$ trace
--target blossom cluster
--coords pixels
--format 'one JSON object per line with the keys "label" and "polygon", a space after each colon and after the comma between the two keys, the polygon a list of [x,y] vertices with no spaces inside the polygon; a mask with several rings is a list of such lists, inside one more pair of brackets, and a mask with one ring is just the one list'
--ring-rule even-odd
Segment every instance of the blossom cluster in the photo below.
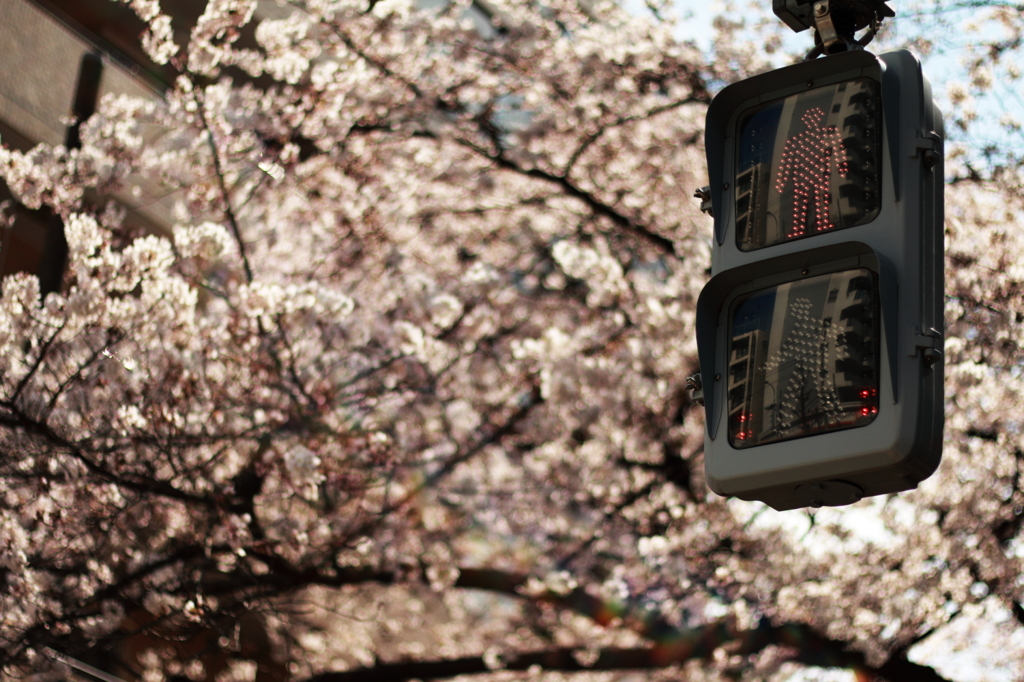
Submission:
{"label": "blossom cluster", "polygon": [[[129,2],[150,29],[141,39],[151,58],[178,73],[160,102],[108,97],[82,129],[82,149],[0,150],[0,175],[23,206],[48,208],[63,221],[70,253],[64,288],[41,299],[37,279],[24,273],[4,279],[0,306],[0,670],[60,675],[61,663],[46,651],[125,664],[110,675],[248,680],[258,670],[285,680],[406,661],[477,657],[494,680],[545,647],[594,680],[612,652],[629,649],[689,679],[776,679],[804,659],[779,632],[801,632],[836,654],[878,666],[963,613],[1013,633],[1001,615],[1022,599],[1022,424],[1021,254],[1019,184],[957,190],[948,221],[947,373],[949,414],[944,465],[919,491],[838,511],[778,515],[709,493],[703,483],[703,412],[685,388],[697,365],[693,308],[708,271],[710,226],[690,192],[707,183],[700,137],[711,83],[731,70],[729,64],[704,65],[697,49],[674,38],[671,25],[629,15],[610,3],[527,3],[455,1],[424,9],[407,0],[306,0],[264,17],[253,0],[212,0],[180,47],[157,0]],[[106,197],[142,183],[169,196],[168,227],[146,235]],[[723,41],[722,54],[743,55],[744,45]]]}

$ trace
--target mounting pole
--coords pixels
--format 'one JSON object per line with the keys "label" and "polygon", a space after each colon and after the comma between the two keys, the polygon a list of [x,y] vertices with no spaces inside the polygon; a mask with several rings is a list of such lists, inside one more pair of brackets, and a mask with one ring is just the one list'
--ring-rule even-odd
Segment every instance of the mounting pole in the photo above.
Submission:
{"label": "mounting pole", "polygon": [[[814,29],[815,47],[805,58],[811,60],[822,54],[831,55],[850,50],[861,49],[873,39],[884,19],[895,16],[894,10],[888,6],[886,0],[773,0],[773,13],[797,33],[810,28]],[[868,29],[860,38],[856,38],[856,32]]]}

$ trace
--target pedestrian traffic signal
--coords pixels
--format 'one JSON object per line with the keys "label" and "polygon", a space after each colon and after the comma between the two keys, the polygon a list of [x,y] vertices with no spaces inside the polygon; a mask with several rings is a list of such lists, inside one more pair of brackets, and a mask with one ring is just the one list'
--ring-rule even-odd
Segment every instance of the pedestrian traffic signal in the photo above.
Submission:
{"label": "pedestrian traffic signal", "polygon": [[706,417],[706,470],[709,486],[719,494],[763,501],[777,509],[851,503],[863,497],[913,488],[937,468],[942,448],[943,210],[942,119],[917,59],[905,50],[877,56],[862,50],[851,50],[756,76],[723,89],[707,112],[706,145],[710,183],[708,191],[714,222],[712,277],[697,302],[697,333]]}

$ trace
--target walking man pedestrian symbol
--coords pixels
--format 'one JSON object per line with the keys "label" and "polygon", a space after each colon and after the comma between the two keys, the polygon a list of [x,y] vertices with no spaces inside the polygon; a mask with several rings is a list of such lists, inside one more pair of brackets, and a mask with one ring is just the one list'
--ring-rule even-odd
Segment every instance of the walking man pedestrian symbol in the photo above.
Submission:
{"label": "walking man pedestrian symbol", "polygon": [[787,231],[787,238],[795,238],[835,228],[830,215],[831,191],[831,178],[833,170],[845,179],[848,168],[846,155],[837,126],[822,126],[826,114],[821,108],[815,107],[805,112],[801,118],[806,130],[788,139],[781,157],[781,165],[775,188],[780,194],[789,186],[792,190],[792,222]]}

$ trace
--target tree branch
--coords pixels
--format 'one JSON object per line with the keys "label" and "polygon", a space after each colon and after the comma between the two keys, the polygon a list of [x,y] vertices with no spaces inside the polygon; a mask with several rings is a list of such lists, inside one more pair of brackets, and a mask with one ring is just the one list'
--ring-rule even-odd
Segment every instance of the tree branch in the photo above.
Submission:
{"label": "tree branch", "polygon": [[714,625],[692,630],[693,637],[661,641],[649,647],[588,649],[583,647],[561,647],[523,652],[505,656],[486,654],[456,658],[386,663],[344,671],[319,673],[305,682],[403,682],[414,679],[427,680],[445,679],[462,675],[483,674],[501,670],[520,671],[538,667],[546,671],[575,672],[599,672],[619,670],[653,670],[666,668],[700,658],[709,659],[716,648],[726,641],[739,641],[742,653],[749,655],[771,645],[793,646],[796,642],[803,647],[791,660],[810,666],[853,669],[864,675],[882,678],[891,682],[949,682],[931,668],[904,660],[893,660],[878,668],[867,667],[862,654],[843,650],[841,643],[816,636],[803,626],[761,627],[737,633],[733,637],[723,640],[724,626]]}
{"label": "tree branch", "polygon": [[501,169],[513,171],[522,175],[547,182],[556,185],[567,195],[580,200],[595,214],[609,219],[620,228],[646,241],[665,253],[675,255],[675,246],[672,240],[652,231],[598,199],[591,193],[581,189],[571,182],[567,176],[555,174],[538,168],[524,168],[507,158],[500,150],[492,153],[469,141],[462,138],[454,138],[457,143],[486,157]]}

